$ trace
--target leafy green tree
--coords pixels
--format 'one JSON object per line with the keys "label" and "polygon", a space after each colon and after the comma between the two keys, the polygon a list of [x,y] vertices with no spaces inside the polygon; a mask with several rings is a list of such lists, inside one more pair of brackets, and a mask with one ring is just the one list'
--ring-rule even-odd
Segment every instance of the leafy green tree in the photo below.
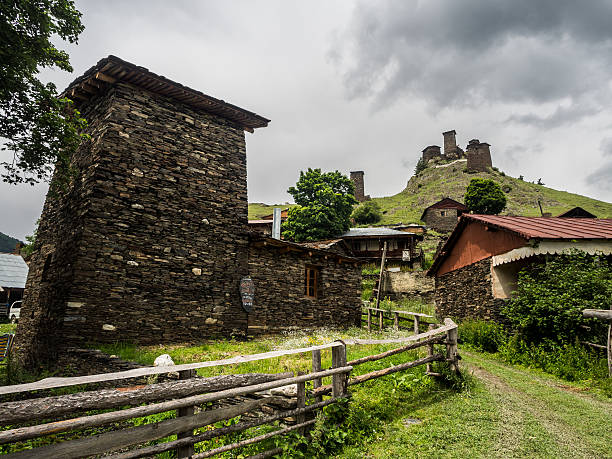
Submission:
{"label": "leafy green tree", "polygon": [[421,172],[427,168],[427,164],[421,156],[418,161],[415,168],[414,174],[415,176],[420,174],[420,172]]}
{"label": "leafy green tree", "polygon": [[484,214],[495,215],[500,213],[506,207],[506,197],[500,186],[495,181],[488,179],[476,178],[471,180],[466,190],[464,201],[469,210],[478,214]]}
{"label": "leafy green tree", "polygon": [[292,195],[297,206],[289,209],[287,219],[283,224],[283,237],[297,242],[319,240],[337,236],[348,230],[350,226],[350,217],[353,207],[357,202],[354,196],[354,185],[349,178],[337,171],[322,173],[320,169],[313,169],[309,168],[307,172],[300,171],[300,177],[295,187],[290,187],[287,192]]}
{"label": "leafy green tree", "polygon": [[49,179],[55,164],[60,177],[68,177],[70,157],[81,141],[81,130],[86,124],[67,98],[59,99],[55,85],[51,83],[44,84],[37,77],[39,70],[45,67],[57,67],[66,71],[72,71],[67,53],[56,48],[50,39],[55,35],[74,44],[84,28],[80,20],[81,16],[71,0],[3,0],[0,4],[0,136],[3,150],[13,151],[12,161],[0,163],[3,168],[1,176],[4,181],[11,183],[34,183]]}
{"label": "leafy green tree", "polygon": [[[576,251],[570,255],[557,256],[539,265],[520,271],[516,296],[504,306],[503,312],[523,340],[535,343],[545,340],[561,343],[571,343],[576,339],[593,340],[604,337],[604,323],[595,319],[587,319],[582,316],[582,309],[609,309],[609,302],[612,295],[612,265],[609,259]],[[590,332],[584,326],[591,327]]]}
{"label": "leafy green tree", "polygon": [[371,224],[379,222],[382,218],[382,212],[379,205],[374,201],[366,201],[358,206],[352,213],[352,217],[356,223],[363,224]]}

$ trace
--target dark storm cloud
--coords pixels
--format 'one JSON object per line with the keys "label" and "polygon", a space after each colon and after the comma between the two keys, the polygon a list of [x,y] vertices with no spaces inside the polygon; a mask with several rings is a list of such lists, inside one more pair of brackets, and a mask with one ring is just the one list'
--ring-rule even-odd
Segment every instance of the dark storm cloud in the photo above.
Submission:
{"label": "dark storm cloud", "polygon": [[593,103],[595,93],[609,95],[609,73],[612,66],[612,27],[612,2],[604,0],[588,1],[588,9],[582,2],[551,0],[508,0],[423,1],[390,0],[383,2],[362,2],[356,8],[350,25],[334,46],[330,55],[344,72],[344,83],[350,98],[373,97],[375,106],[380,107],[403,97],[414,97],[426,99],[432,109],[463,106],[475,107],[487,103],[559,103],[570,99],[570,108],[560,108],[548,118],[535,115],[513,119],[517,122],[530,121],[549,126],[595,113],[602,109],[601,102]]}

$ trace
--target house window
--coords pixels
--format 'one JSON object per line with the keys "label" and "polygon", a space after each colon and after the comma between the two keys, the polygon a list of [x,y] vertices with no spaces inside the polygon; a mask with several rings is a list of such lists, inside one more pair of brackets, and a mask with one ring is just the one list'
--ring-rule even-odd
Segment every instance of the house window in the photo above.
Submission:
{"label": "house window", "polygon": [[441,211],[440,214],[442,216],[447,216],[447,211]]}
{"label": "house window", "polygon": [[319,277],[319,269],[308,265],[305,269],[305,296],[311,298],[317,298],[317,294]]}

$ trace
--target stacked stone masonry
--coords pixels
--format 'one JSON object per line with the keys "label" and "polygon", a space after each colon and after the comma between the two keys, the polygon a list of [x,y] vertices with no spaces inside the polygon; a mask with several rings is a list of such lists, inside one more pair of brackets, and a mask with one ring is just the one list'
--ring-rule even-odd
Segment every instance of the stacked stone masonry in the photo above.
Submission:
{"label": "stacked stone masonry", "polygon": [[457,209],[449,208],[430,208],[426,210],[423,220],[427,225],[429,227],[439,232],[449,232],[453,231],[457,224],[458,220],[458,213]]}
{"label": "stacked stone masonry", "polygon": [[435,299],[436,313],[438,317],[450,317],[458,319],[475,319],[492,320],[503,323],[505,319],[501,313],[505,300],[494,298],[492,290],[491,271],[491,257],[445,274],[435,279]]}
{"label": "stacked stone masonry", "polygon": [[134,341],[140,344],[199,340],[204,336],[226,336],[246,333],[248,315],[242,310],[238,287],[241,278],[248,274],[247,204],[245,138],[242,128],[223,118],[192,109],[173,100],[121,82],[82,106],[81,111],[89,123],[87,130],[91,138],[82,145],[73,160],[81,175],[56,197],[47,195],[38,232],[39,251],[32,257],[15,349],[19,361],[27,365],[33,355],[39,360],[53,360],[59,347],[94,342]]}
{"label": "stacked stone masonry", "polygon": [[[255,298],[253,311],[249,316],[249,334],[257,334],[280,330],[289,327],[307,328],[324,326],[333,327],[359,326],[361,318],[361,267],[356,263],[337,260],[335,256],[323,254],[319,252],[285,252],[278,248],[251,244],[249,250],[249,270],[255,286]],[[319,273],[317,295],[316,299],[305,296],[305,267],[316,267]]]}

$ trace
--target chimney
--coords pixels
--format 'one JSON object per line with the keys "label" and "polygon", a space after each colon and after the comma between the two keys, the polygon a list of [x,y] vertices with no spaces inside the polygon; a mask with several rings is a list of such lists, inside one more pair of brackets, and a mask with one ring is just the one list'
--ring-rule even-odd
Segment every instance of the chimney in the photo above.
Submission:
{"label": "chimney", "polygon": [[354,185],[355,191],[354,196],[358,202],[363,202],[366,200],[364,186],[364,171],[350,171],[350,178]]}
{"label": "chimney", "polygon": [[281,238],[280,232],[281,226],[281,208],[274,207],[273,212],[272,234],[272,238],[280,240]]}
{"label": "chimney", "polygon": [[451,130],[443,133],[444,141],[444,155],[447,156],[452,157],[456,155],[457,144],[456,143],[456,130]]}

